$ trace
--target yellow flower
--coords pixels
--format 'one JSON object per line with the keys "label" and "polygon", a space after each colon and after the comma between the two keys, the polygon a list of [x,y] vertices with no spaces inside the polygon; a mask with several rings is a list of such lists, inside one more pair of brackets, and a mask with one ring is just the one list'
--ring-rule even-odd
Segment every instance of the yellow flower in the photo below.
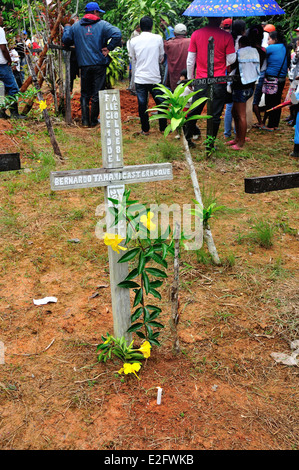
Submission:
{"label": "yellow flower", "polygon": [[151,346],[149,342],[147,341],[145,341],[138,350],[141,351],[145,358],[151,357],[150,356],[150,352]]}
{"label": "yellow flower", "polygon": [[156,228],[156,224],[155,224],[150,220],[154,217],[154,213],[153,213],[149,211],[147,215],[142,215],[140,218],[141,223],[149,230],[155,230]]}
{"label": "yellow flower", "polygon": [[139,363],[132,363],[134,364],[128,363],[124,363],[123,366],[118,372],[120,374],[124,373],[125,374],[133,373],[138,379],[139,381],[140,379],[135,372],[138,372],[140,370],[141,366]]}
{"label": "yellow flower", "polygon": [[121,238],[119,235],[115,234],[105,233],[104,238],[103,236],[105,245],[110,246],[111,246],[112,249],[118,253],[119,253],[119,250],[123,250],[124,251],[128,249],[119,245],[124,239],[125,238]]}
{"label": "yellow flower", "polygon": [[39,102],[40,111],[41,110],[43,110],[47,108],[47,104],[46,101],[42,100]]}

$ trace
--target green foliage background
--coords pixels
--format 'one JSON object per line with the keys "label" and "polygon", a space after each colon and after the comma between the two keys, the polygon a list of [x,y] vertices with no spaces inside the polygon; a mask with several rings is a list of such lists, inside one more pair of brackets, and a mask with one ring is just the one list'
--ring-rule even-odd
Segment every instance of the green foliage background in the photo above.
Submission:
{"label": "green foliage background", "polygon": [[[154,20],[155,29],[158,33],[159,27],[159,22],[161,15],[167,15],[172,26],[181,21],[187,25],[189,36],[196,29],[206,23],[206,18],[194,18],[181,16],[192,1],[184,0],[179,0],[175,1],[167,0],[99,0],[99,5],[105,12],[103,19],[112,23],[120,28],[123,34],[123,38],[126,42],[139,19],[146,14],[152,16]],[[265,21],[272,23],[286,35],[287,40],[295,36],[293,29],[299,26],[299,4],[298,0],[278,0],[279,5],[286,11],[286,15],[271,16],[263,17],[250,17],[246,18],[247,27],[259,21]],[[20,25],[20,21],[17,17],[17,12],[22,12],[19,18],[25,19],[25,27],[29,29],[28,9],[28,1],[34,11],[35,6],[42,3],[35,0],[1,0],[1,4],[0,9],[3,13],[6,27],[10,26],[17,32],[21,26],[23,30],[24,23]],[[67,10],[73,13],[78,9],[79,16],[84,15],[84,7],[88,0],[73,0]]]}

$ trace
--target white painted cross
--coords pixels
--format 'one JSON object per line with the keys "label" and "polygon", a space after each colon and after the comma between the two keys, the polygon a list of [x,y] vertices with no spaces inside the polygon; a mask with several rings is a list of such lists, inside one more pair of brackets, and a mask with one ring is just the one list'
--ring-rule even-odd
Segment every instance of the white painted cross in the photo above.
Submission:
{"label": "white painted cross", "polygon": [[[121,114],[119,90],[113,90],[99,91],[100,105],[102,152],[103,167],[94,169],[51,172],[51,189],[55,191],[104,186],[105,190],[106,222],[107,231],[111,224],[111,215],[107,208],[112,204],[107,198],[121,200],[125,190],[125,184],[169,180],[173,178],[171,163],[123,166],[123,156],[121,122]],[[128,274],[128,263],[117,263],[123,253],[118,254],[108,247],[113,319],[114,323],[114,337],[124,336],[128,342],[132,336],[126,332],[131,325],[131,315],[129,289],[119,288],[118,284],[124,280]],[[125,237],[121,232],[123,227],[118,227],[119,235]]]}

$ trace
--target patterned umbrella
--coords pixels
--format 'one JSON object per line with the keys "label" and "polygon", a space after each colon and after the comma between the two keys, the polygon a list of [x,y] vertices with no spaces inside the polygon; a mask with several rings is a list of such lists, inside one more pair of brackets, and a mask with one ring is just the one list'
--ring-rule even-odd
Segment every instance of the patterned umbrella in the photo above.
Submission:
{"label": "patterned umbrella", "polygon": [[234,0],[194,0],[183,14],[184,16],[199,17],[240,17],[255,16],[278,15],[285,14],[284,10],[273,0]]}

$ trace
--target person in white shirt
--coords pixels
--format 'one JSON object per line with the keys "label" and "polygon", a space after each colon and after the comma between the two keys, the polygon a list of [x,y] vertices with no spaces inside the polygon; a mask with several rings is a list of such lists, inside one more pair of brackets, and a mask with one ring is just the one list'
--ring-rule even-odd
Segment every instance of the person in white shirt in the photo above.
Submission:
{"label": "person in white shirt", "polygon": [[[10,96],[15,96],[19,92],[19,88],[17,84],[11,67],[12,61],[9,51],[7,47],[7,42],[5,32],[3,28],[3,18],[0,12],[0,79],[4,84],[6,94]],[[11,115],[15,118],[19,118],[21,117],[18,112],[18,103],[14,101],[10,106]],[[4,118],[8,117],[3,109],[0,116],[0,117]]]}
{"label": "person in white shirt", "polygon": [[[140,21],[141,34],[130,41],[130,49],[132,58],[135,63],[135,86],[138,103],[138,108],[141,125],[141,135],[149,135],[150,127],[148,113],[146,112],[148,104],[148,97],[150,92],[157,105],[161,103],[162,99],[158,97],[160,91],[154,88],[161,82],[160,64],[164,61],[164,51],[163,40],[160,35],[152,33],[153,22],[152,18],[148,16],[144,16]],[[162,133],[167,126],[167,119],[159,119],[159,128]]]}

